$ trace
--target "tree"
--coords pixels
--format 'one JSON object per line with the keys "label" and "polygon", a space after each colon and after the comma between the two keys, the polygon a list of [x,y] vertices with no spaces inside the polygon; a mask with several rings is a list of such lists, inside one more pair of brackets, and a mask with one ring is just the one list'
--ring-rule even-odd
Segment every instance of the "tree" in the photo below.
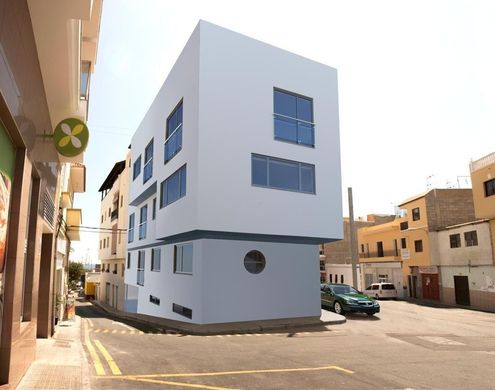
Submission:
{"label": "tree", "polygon": [[82,275],[84,275],[85,271],[83,264],[78,262],[69,262],[69,285],[75,284],[79,282]]}

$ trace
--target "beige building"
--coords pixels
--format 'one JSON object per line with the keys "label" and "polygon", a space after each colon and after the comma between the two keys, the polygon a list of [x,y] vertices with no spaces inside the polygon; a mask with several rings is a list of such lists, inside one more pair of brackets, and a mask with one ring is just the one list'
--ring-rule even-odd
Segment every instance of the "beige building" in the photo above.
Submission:
{"label": "beige building", "polygon": [[130,163],[130,152],[125,160],[116,163],[99,189],[101,196],[101,205],[99,247],[99,257],[101,264],[101,276],[95,292],[96,299],[100,302],[120,310],[124,309],[124,278],[127,243],[128,193],[128,175]]}

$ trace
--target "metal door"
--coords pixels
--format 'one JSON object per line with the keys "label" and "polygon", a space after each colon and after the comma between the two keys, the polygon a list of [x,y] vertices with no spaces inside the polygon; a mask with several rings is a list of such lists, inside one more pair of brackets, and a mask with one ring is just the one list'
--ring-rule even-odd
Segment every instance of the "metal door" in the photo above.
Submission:
{"label": "metal door", "polygon": [[468,277],[466,276],[460,276],[456,275],[454,278],[455,294],[456,304],[470,306],[470,297]]}

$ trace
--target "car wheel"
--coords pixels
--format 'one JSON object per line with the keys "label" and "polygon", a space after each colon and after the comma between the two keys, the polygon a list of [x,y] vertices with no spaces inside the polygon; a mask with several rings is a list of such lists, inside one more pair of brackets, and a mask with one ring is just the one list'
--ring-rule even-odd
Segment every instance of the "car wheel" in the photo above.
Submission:
{"label": "car wheel", "polygon": [[336,314],[344,315],[344,311],[340,302],[336,301],[334,304],[334,310]]}
{"label": "car wheel", "polygon": [[375,297],[378,301],[379,298],[379,295],[377,294],[376,293]]}

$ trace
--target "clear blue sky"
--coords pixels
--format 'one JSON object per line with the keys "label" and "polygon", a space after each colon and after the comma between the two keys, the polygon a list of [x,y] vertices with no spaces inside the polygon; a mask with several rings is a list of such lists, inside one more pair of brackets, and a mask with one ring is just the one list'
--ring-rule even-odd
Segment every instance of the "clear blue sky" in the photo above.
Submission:
{"label": "clear blue sky", "polygon": [[[394,204],[426,189],[428,176],[430,185],[444,187],[446,183],[457,184],[458,177],[469,175],[469,162],[495,150],[495,1],[456,0],[403,2],[394,0],[386,1],[222,1],[104,0],[97,63],[91,80],[89,121],[91,138],[85,157],[87,168],[87,192],[76,196],[76,206],[83,208],[83,224],[99,226],[100,204],[99,187],[115,162],[124,159],[131,138],[185,43],[200,18],[335,67],[339,73],[339,88],[343,189],[353,186],[355,215],[377,212],[392,213]],[[84,258],[86,253],[95,260],[97,256],[98,234],[82,234],[82,241],[74,245],[76,249],[75,259]]]}

